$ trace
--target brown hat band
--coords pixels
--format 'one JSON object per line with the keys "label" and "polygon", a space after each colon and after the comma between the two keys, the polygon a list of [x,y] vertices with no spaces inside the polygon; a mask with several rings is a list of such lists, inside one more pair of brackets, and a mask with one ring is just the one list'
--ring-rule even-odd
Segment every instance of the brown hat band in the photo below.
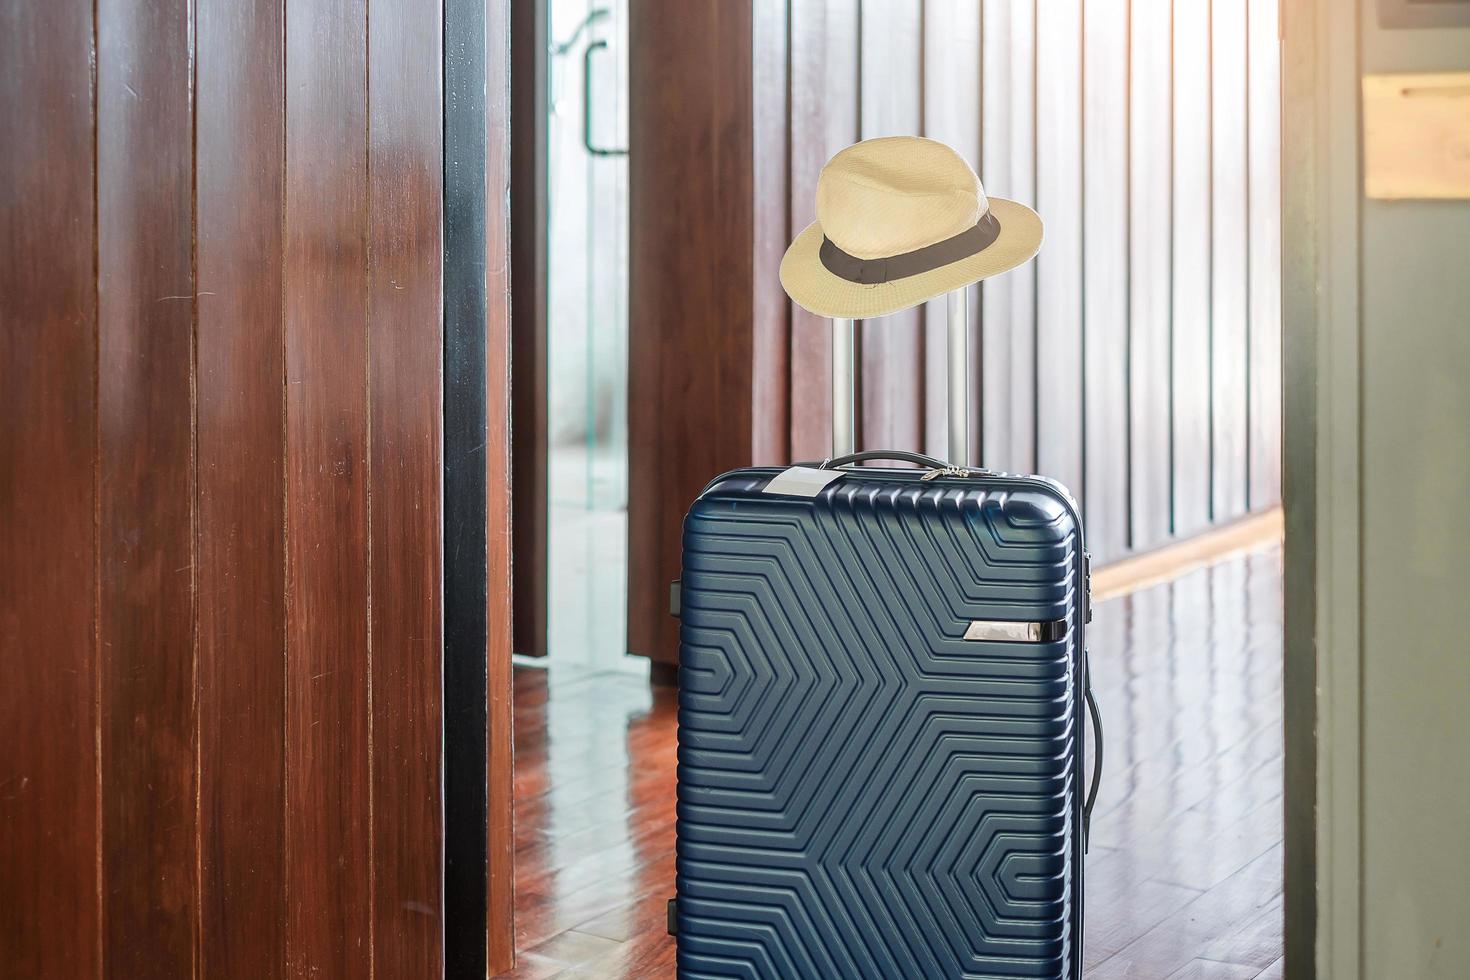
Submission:
{"label": "brown hat band", "polygon": [[998,238],[1002,227],[988,209],[975,225],[955,236],[912,251],[891,256],[863,259],[850,255],[824,236],[819,253],[820,262],[833,274],[849,282],[868,285],[881,284],[927,272],[972,256],[984,250]]}

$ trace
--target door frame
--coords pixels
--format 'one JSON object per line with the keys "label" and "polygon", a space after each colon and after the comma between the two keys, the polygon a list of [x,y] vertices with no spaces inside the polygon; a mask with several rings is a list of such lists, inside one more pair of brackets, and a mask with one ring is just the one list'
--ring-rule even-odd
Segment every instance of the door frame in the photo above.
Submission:
{"label": "door frame", "polygon": [[444,217],[443,510],[444,526],[444,807],[445,977],[457,980],[498,975],[514,966],[513,897],[514,867],[511,637],[510,242],[510,113],[511,9],[509,0],[444,0],[443,147]]}
{"label": "door frame", "polygon": [[1285,574],[1284,587],[1285,848],[1284,878],[1286,977],[1297,980],[1319,976],[1348,980],[1362,976],[1358,929],[1361,901],[1360,750],[1362,674],[1359,612],[1361,589],[1361,503],[1359,272],[1359,10],[1346,15],[1334,0],[1282,3],[1282,191]]}

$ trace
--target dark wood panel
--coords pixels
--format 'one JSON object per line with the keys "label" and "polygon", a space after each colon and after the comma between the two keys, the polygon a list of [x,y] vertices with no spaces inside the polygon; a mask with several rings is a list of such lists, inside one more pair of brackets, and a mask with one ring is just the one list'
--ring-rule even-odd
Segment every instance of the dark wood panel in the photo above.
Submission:
{"label": "dark wood panel", "polygon": [[1211,161],[1209,173],[1211,188],[1211,376],[1212,520],[1222,521],[1241,516],[1247,510],[1248,446],[1248,184],[1246,7],[1242,4],[1215,3],[1211,5]]}
{"label": "dark wood panel", "polygon": [[677,623],[668,615],[669,583],[679,575],[682,514],[712,475],[749,462],[752,450],[753,242],[751,5],[706,1],[675,5],[633,4],[630,14],[630,36],[636,38],[630,65],[630,139],[637,150],[630,155],[630,213],[638,216],[630,232],[629,471],[628,650],[669,663],[677,657]]}
{"label": "dark wood panel", "polygon": [[[498,345],[508,343],[505,297],[508,262],[488,263],[492,238],[499,255],[506,255],[507,181],[502,168],[494,195],[489,192],[489,158],[507,164],[506,4],[487,5],[481,0],[446,0],[444,11],[444,538],[444,626],[443,701],[445,741],[445,976],[450,978],[483,977],[492,969],[488,962],[492,874],[500,879],[503,866],[490,867],[491,785],[503,782],[502,773],[489,768],[488,751],[511,738],[508,730],[488,732],[488,709],[498,690],[487,666],[492,630],[510,646],[509,577],[490,590],[489,570],[509,548],[507,512],[491,517],[487,498],[492,473],[496,480],[497,505],[506,506],[508,414],[504,350],[499,351],[500,370],[492,372],[489,363],[490,303],[494,301]],[[494,560],[488,550],[492,524],[498,532]],[[496,386],[493,421],[488,389]],[[497,15],[493,39],[486,15]],[[492,113],[498,122],[493,144],[490,138]],[[496,961],[494,969],[509,968],[510,958]],[[510,909],[500,909],[508,933]],[[492,71],[497,71],[496,84],[486,85]],[[490,617],[492,602],[503,614]]]}
{"label": "dark wood panel", "polygon": [[60,0],[8,7],[0,37],[0,130],[7,135],[0,166],[0,414],[9,421],[0,442],[0,646],[0,885],[0,963],[17,977],[96,977],[100,966],[95,609],[96,285],[94,262],[93,111],[91,76],[93,3]]}
{"label": "dark wood panel", "polygon": [[[1100,604],[1089,634],[1097,682],[1111,733],[1088,864],[1084,976],[1164,978],[1200,959],[1216,962],[1221,976],[1254,976],[1281,956],[1281,688],[1280,550],[1274,548],[1194,571],[1182,579]],[[520,978],[643,978],[671,976],[674,940],[665,933],[664,903],[673,890],[677,704],[671,694],[624,675],[557,670],[522,670],[516,673],[517,779],[523,819],[517,858],[522,897]]]}
{"label": "dark wood panel", "polygon": [[781,119],[787,115],[789,51],[789,0],[751,0],[752,55],[752,186],[759,189],[752,202],[752,403],[761,407],[752,423],[751,462],[758,465],[780,465],[790,460],[790,384],[791,306],[779,281],[779,265],[790,239],[789,126],[767,124],[761,121]]}
{"label": "dark wood panel", "polygon": [[[0,53],[0,119],[22,144],[0,158],[5,217],[0,229],[0,402],[29,424],[0,446],[4,565],[19,587],[0,615],[0,877],[0,943],[0,972],[37,976],[368,976],[439,974],[442,942],[439,668],[440,576],[441,22],[405,5],[367,10],[325,3],[151,4],[107,0],[96,8],[54,4],[8,16]],[[509,577],[505,412],[489,451],[498,498],[496,569]],[[506,399],[505,215],[501,211],[492,264],[499,336],[496,394]],[[508,588],[495,596],[502,684],[498,717],[508,714]],[[501,720],[499,797],[509,815],[508,722]],[[505,85],[500,86],[498,168],[504,177]],[[379,58],[369,107],[368,39]],[[287,141],[286,77],[293,81]]]}
{"label": "dark wood panel", "polygon": [[[815,191],[820,170],[832,155],[858,138],[858,95],[853,86],[858,72],[858,0],[791,0],[790,77],[790,240],[815,219]],[[831,339],[829,321],[791,304],[790,372],[791,459],[818,460],[831,453]]]}
{"label": "dark wood panel", "polygon": [[177,977],[193,972],[197,905],[194,590],[193,327],[194,323],[192,35],[188,4],[108,0],[97,7],[98,350],[99,562],[100,726],[104,974],[121,978]]}
{"label": "dark wood panel", "polygon": [[[981,19],[979,6],[971,0],[925,0],[923,24],[924,136],[943,141],[958,151],[978,172],[981,161]],[[948,458],[947,299],[942,297],[923,306],[925,366],[924,399],[925,451],[940,458]],[[979,374],[973,368],[980,364],[980,291],[983,287],[970,288],[968,311],[969,354],[972,367],[967,395],[969,414],[969,460],[979,462]]]}
{"label": "dark wood panel", "polygon": [[[484,457],[486,545],[486,647],[487,833],[487,959],[489,973],[510,968],[514,960],[513,902],[514,864],[512,717],[512,524],[511,421],[512,369],[511,328],[511,271],[506,260],[511,255],[511,42],[512,6],[509,0],[494,0],[486,4],[485,105],[485,249],[488,260],[484,267],[486,300],[485,339],[486,440]],[[479,980],[483,971],[470,975]]]}
{"label": "dark wood panel", "polygon": [[1036,259],[1037,328],[1036,351],[1037,470],[1067,485],[1081,500],[1088,496],[1084,485],[1082,280],[1083,276],[1082,111],[1082,0],[1049,0],[1037,21],[1036,54],[1036,208],[1045,218],[1045,246]]}
{"label": "dark wood panel", "polygon": [[199,515],[197,534],[200,900],[200,971],[211,977],[268,978],[284,976],[285,840],[284,652],[285,648],[282,261],[284,99],[282,5],[274,0],[203,0],[197,8],[197,138],[196,142],[198,319],[196,328]]}
{"label": "dark wood panel", "polygon": [[[858,448],[920,451],[924,445],[924,341],[922,311],[915,309],[861,323],[859,345],[860,362]],[[923,124],[922,0],[888,0],[882,3],[860,4],[860,134],[863,139],[892,135],[919,135]]]}
{"label": "dark wood panel", "polygon": [[511,210],[512,254],[510,269],[515,299],[511,326],[513,331],[514,503],[514,649],[523,655],[544,656],[547,648],[548,624],[547,549],[548,545],[547,396],[547,210],[548,204],[547,55],[547,0],[525,0],[511,5],[511,35],[523,40],[511,46],[512,66]]}
{"label": "dark wood panel", "polygon": [[335,979],[367,976],[372,968],[371,850],[373,813],[370,798],[368,579],[368,462],[367,239],[368,233],[366,4],[361,0],[288,0],[286,8],[286,184],[284,298],[286,342],[287,758],[287,972]]}
{"label": "dark wood panel", "polygon": [[1130,331],[1129,386],[1131,547],[1139,551],[1158,546],[1169,538],[1172,520],[1170,361],[1172,201],[1172,100],[1171,35],[1172,9],[1170,0],[1132,0],[1130,125],[1129,236]]}
{"label": "dark wood panel", "polygon": [[443,882],[442,577],[441,479],[443,238],[441,74],[443,6],[414,0],[379,0],[368,7],[367,195],[370,203],[368,243],[369,520],[371,823],[372,955],[374,976],[434,977],[443,974]]}
{"label": "dark wood panel", "polygon": [[1247,13],[1248,81],[1248,272],[1249,471],[1248,506],[1256,510],[1281,500],[1282,381],[1280,168],[1281,164],[1280,108],[1280,46],[1277,38],[1278,0],[1250,0]]}
{"label": "dark wood panel", "polygon": [[[1010,472],[1035,472],[1036,404],[1035,263],[1028,263],[986,284],[982,294],[982,464]],[[988,194],[1035,205],[1035,0],[985,0],[983,8],[982,104],[984,124],[981,174]]]}
{"label": "dark wood panel", "polygon": [[1211,257],[1212,251],[1211,186],[1210,5],[1188,0],[1175,0],[1173,14],[1173,185],[1171,303],[1173,534],[1187,535],[1207,527],[1211,517]]}
{"label": "dark wood panel", "polygon": [[1098,564],[1126,554],[1129,539],[1128,472],[1129,232],[1129,88],[1128,0],[1086,0],[1083,13],[1083,156],[1085,171],[1083,214],[1084,297],[1085,489],[1084,505],[1089,548]]}

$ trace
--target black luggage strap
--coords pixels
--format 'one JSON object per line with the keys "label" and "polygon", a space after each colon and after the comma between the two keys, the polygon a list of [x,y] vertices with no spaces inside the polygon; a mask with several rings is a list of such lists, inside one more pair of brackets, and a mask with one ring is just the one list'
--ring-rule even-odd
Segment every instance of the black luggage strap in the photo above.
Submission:
{"label": "black luggage strap", "polygon": [[1091,682],[1089,657],[1084,652],[1084,697],[1092,723],[1094,747],[1093,765],[1090,783],[1083,809],[1083,853],[1087,853],[1090,834],[1090,823],[1100,784],[1104,754],[1104,734],[1102,721],[1092,689]]}

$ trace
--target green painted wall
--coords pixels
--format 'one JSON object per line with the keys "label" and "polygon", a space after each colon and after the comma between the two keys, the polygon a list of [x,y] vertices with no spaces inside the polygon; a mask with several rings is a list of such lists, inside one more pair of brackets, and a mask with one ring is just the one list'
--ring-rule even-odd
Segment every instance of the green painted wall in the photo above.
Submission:
{"label": "green painted wall", "polygon": [[[1470,978],[1470,201],[1364,201],[1361,208],[1362,718],[1363,977]],[[1363,73],[1470,69],[1470,29],[1384,30],[1377,26],[1376,0],[1362,0],[1361,66]]]}

